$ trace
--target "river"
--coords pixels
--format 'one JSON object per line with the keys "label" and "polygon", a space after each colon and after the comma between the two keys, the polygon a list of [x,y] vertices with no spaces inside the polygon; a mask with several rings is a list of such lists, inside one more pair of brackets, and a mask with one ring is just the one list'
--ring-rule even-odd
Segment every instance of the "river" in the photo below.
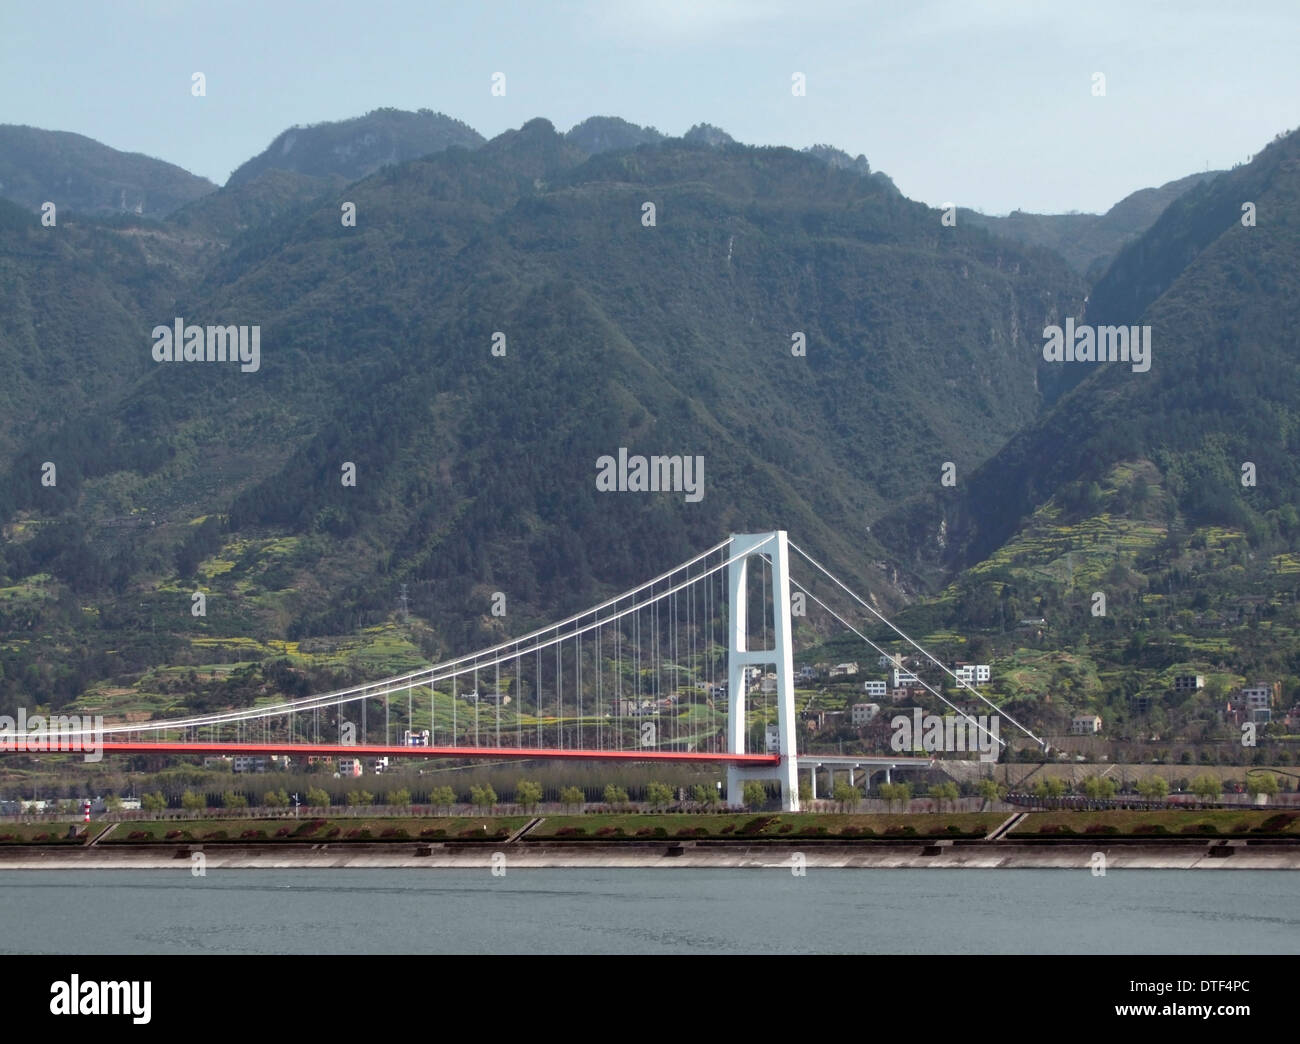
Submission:
{"label": "river", "polygon": [[515,869],[498,878],[486,870],[224,870],[197,877],[171,870],[11,871],[0,873],[0,951],[12,953],[95,954],[520,953],[1109,953],[1295,953],[1300,943],[1300,909],[1294,901],[1300,878],[1290,872],[1195,872],[1126,870],[1095,877],[1087,870],[809,870],[800,878],[785,870],[632,869]]}

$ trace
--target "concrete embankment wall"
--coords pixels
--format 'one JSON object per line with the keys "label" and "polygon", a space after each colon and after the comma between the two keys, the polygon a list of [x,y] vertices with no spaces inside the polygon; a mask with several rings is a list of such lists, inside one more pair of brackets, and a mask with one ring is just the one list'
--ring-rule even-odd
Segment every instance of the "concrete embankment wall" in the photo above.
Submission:
{"label": "concrete embankment wall", "polygon": [[426,868],[491,869],[494,854],[502,854],[509,869],[576,867],[620,867],[789,869],[800,861],[808,868],[860,868],[1001,869],[1030,868],[1091,869],[1097,852],[1105,854],[1107,871],[1125,869],[1300,870],[1300,845],[1278,844],[1016,844],[1003,841],[989,844],[945,845],[769,845],[665,844],[408,845],[361,844],[301,846],[263,845],[154,846],[76,848],[28,846],[0,849],[0,870],[169,869],[188,873],[194,864],[193,853],[202,851],[205,871],[229,869],[318,868]]}

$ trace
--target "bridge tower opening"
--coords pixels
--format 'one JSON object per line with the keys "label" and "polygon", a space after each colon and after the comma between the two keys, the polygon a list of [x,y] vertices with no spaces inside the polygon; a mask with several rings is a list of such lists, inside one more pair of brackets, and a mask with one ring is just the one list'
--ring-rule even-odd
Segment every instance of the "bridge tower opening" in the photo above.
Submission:
{"label": "bridge tower opening", "polygon": [[[793,677],[793,648],[787,532],[779,531],[759,534],[733,534],[730,539],[728,649],[728,750],[732,753],[746,753],[747,719],[746,666],[775,664],[777,723],[781,760],[776,772],[781,788],[781,808],[786,811],[799,812],[796,739],[797,733]],[[748,616],[750,567],[760,556],[769,565],[772,585],[771,648],[752,648]],[[728,765],[727,804],[742,806],[744,781],[751,779],[771,780],[774,770],[767,766]]]}

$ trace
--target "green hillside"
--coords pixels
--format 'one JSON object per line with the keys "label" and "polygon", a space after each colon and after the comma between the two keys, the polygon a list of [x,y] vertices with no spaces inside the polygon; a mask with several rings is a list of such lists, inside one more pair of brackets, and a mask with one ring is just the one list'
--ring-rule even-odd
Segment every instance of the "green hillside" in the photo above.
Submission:
{"label": "green hillside", "polygon": [[[909,610],[916,627],[953,628],[980,639],[1011,668],[1025,646],[1078,655],[1081,669],[1098,680],[1090,691],[1072,693],[1068,681],[1026,685],[1010,677],[1007,696],[1026,696],[1041,714],[1043,697],[1054,692],[1066,707],[1096,708],[1119,725],[1133,720],[1132,707],[1153,700],[1156,715],[1141,726],[1156,735],[1171,727],[1219,735],[1224,693],[1245,681],[1282,681],[1285,707],[1300,693],[1296,558],[1300,537],[1295,492],[1300,485],[1295,443],[1300,426],[1300,345],[1296,338],[1300,263],[1300,135],[1270,144],[1253,162],[1189,192],[1118,258],[1089,300],[1087,320],[1151,324],[1152,366],[1143,374],[1124,364],[1076,364],[1092,372],[956,489],[923,494],[872,529],[942,596]],[[1208,677],[1206,692],[1172,708],[1169,681],[1174,673],[1202,673]],[[1240,221],[1245,200],[1256,203],[1259,224],[1248,228]],[[1046,619],[1046,628],[1017,629],[1024,618]],[[1106,615],[1093,612],[1095,592],[1106,596]]]}
{"label": "green hillside", "polygon": [[[482,639],[484,591],[509,590],[517,622],[546,617],[648,576],[733,531],[783,526],[857,578],[882,579],[863,554],[867,524],[948,460],[972,470],[1039,412],[1038,370],[1027,336],[1083,297],[1080,282],[1051,255],[1027,256],[979,231],[943,229],[935,212],[902,198],[888,183],[807,153],[676,141],[589,156],[539,120],[472,151],[456,149],[384,169],[346,189],[359,215],[355,229],[342,226],[338,198],[299,196],[265,209],[218,193],[156,230],[159,237],[211,236],[227,211],[251,220],[180,286],[173,301],[138,308],[114,344],[129,392],[63,424],[18,456],[0,500],[11,526],[4,568],[10,586],[26,592],[37,574],[49,598],[24,601],[42,631],[37,643],[10,647],[12,677],[47,660],[81,681],[212,662],[194,638],[282,641],[353,633],[389,619],[399,585],[407,583],[425,654]],[[179,316],[196,323],[260,324],[262,357],[256,374],[228,364],[158,364],[150,357],[150,330]],[[704,458],[704,497],[598,493],[595,460],[620,449]],[[56,490],[39,485],[33,460],[68,462]],[[212,594],[210,615],[196,623],[185,610],[196,582]],[[494,332],[507,335],[505,357],[491,354]],[[341,483],[345,463],[356,465],[356,486]],[[655,225],[642,224],[644,202],[656,204]],[[791,353],[796,331],[806,338],[806,356]]]}

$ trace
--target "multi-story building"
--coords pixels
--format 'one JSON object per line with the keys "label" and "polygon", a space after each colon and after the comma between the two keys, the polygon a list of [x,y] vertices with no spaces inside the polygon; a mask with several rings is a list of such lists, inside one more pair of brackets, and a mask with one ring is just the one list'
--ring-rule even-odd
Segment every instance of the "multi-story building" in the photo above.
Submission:
{"label": "multi-story building", "polygon": [[244,755],[237,755],[232,758],[231,766],[234,773],[265,773],[267,769],[267,760],[266,756]]}
{"label": "multi-story building", "polygon": [[1072,735],[1094,735],[1100,733],[1102,726],[1102,719],[1098,716],[1093,714],[1076,716],[1072,718],[1070,731]]}
{"label": "multi-story building", "polygon": [[1279,681],[1271,684],[1256,682],[1253,686],[1242,688],[1242,696],[1251,707],[1270,707],[1280,701],[1281,685]]}
{"label": "multi-story building", "polygon": [[861,703],[852,705],[851,714],[852,725],[858,726],[868,724],[880,713],[880,706],[875,703]]}
{"label": "multi-story building", "polygon": [[869,680],[863,682],[864,691],[865,695],[880,698],[885,698],[887,694],[887,680]]}
{"label": "multi-story building", "polygon": [[1174,677],[1173,682],[1173,690],[1178,693],[1198,691],[1204,687],[1204,676],[1197,674],[1191,675],[1179,675]]}
{"label": "multi-story building", "polygon": [[958,681],[970,685],[982,684],[991,681],[991,666],[986,664],[958,664],[954,672]]}
{"label": "multi-story building", "polygon": [[358,777],[362,775],[364,771],[363,760],[358,757],[340,757],[337,763],[337,769],[340,775],[346,777]]}
{"label": "multi-story building", "polygon": [[1271,722],[1272,707],[1280,695],[1281,683],[1266,684],[1257,682],[1255,685],[1241,689],[1242,697],[1249,720],[1258,723],[1267,723]]}

